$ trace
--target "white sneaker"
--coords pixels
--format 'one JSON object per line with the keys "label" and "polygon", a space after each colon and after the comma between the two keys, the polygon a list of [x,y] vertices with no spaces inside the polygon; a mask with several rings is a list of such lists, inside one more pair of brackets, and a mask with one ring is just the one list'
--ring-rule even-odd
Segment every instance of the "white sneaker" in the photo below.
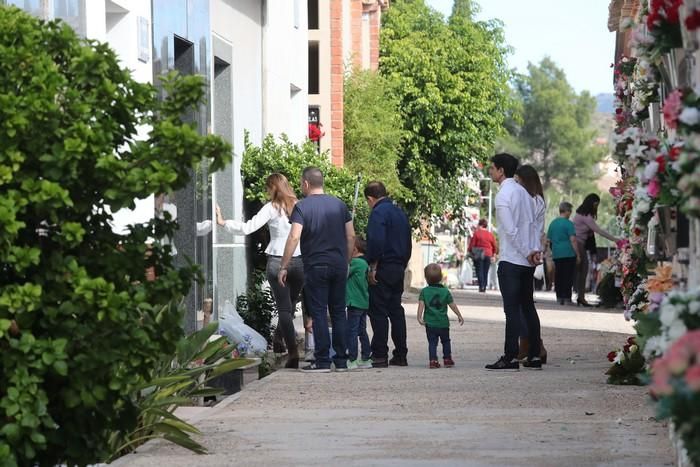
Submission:
{"label": "white sneaker", "polygon": [[348,360],[347,365],[347,369],[350,371],[354,371],[359,369],[358,360]]}
{"label": "white sneaker", "polygon": [[357,367],[359,369],[371,369],[373,368],[372,363],[372,358],[365,360],[360,359],[356,361]]}

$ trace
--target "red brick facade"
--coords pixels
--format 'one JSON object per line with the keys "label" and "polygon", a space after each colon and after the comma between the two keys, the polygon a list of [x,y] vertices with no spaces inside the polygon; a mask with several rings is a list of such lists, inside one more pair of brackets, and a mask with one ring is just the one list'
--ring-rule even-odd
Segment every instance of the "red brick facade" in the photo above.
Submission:
{"label": "red brick facade", "polygon": [[[349,0],[349,11],[343,11],[344,0],[330,0],[330,48],[331,52],[330,63],[330,94],[331,152],[331,162],[338,167],[344,165],[343,115],[344,117],[343,102],[344,95],[343,89],[345,66],[344,50],[349,50],[352,63],[356,66],[362,67],[365,58],[362,54],[369,50],[369,68],[377,71],[379,60],[379,37],[381,12],[388,7],[388,0]],[[363,47],[363,14],[368,14],[369,32],[369,47]],[[343,28],[346,24],[350,25],[350,44],[343,44],[345,32]],[[344,15],[350,15],[349,21],[344,21]]]}

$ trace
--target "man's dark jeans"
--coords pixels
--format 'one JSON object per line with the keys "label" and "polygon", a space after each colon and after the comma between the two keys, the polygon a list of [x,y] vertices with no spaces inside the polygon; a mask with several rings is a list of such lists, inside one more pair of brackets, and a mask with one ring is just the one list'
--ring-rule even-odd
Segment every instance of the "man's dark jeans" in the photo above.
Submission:
{"label": "man's dark jeans", "polygon": [[452,357],[451,350],[451,343],[449,331],[449,328],[437,328],[426,326],[426,333],[428,341],[429,356],[429,360],[437,360],[437,349],[438,339],[442,342],[443,354],[443,359],[449,359]]}
{"label": "man's dark jeans", "polygon": [[498,267],[498,276],[506,320],[504,354],[507,361],[517,357],[519,350],[518,339],[520,334],[521,320],[520,315],[521,309],[527,326],[527,334],[529,338],[529,358],[540,357],[540,324],[533,300],[533,281],[534,267],[523,266],[501,261]]}
{"label": "man's dark jeans", "polygon": [[562,258],[554,259],[555,269],[555,290],[557,298],[571,301],[572,295],[572,290],[576,268],[576,257],[571,257],[569,258]]}
{"label": "man's dark jeans", "polygon": [[305,277],[304,297],[307,310],[313,321],[316,366],[329,369],[331,361],[329,354],[331,342],[329,331],[327,315],[330,314],[332,330],[332,342],[335,353],[333,360],[337,368],[347,368],[346,346],[347,332],[347,323],[345,306],[346,290],[347,266],[339,265],[305,265],[304,271]]}
{"label": "man's dark jeans", "polygon": [[394,346],[393,356],[405,358],[407,354],[405,313],[401,301],[404,284],[404,266],[400,264],[384,264],[380,262],[376,272],[377,284],[369,286],[369,295],[370,303],[369,316],[373,331],[373,335],[371,343],[373,359],[388,359],[388,347],[389,321],[391,324],[391,335]]}
{"label": "man's dark jeans", "polygon": [[484,291],[487,287],[488,283],[488,274],[491,262],[491,257],[485,256],[481,259],[475,259],[473,260],[476,271],[479,289]]}
{"label": "man's dark jeans", "polygon": [[370,357],[370,341],[366,330],[367,310],[357,308],[349,306],[347,309],[348,331],[347,352],[348,359],[353,361],[358,359],[358,337],[360,342],[360,347],[362,360],[368,360]]}

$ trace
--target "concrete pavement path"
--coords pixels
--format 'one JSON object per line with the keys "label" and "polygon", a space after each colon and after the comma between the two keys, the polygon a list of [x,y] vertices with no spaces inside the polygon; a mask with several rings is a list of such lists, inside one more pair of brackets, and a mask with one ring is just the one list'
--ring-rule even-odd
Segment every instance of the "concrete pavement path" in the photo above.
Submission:
{"label": "concrete pavement path", "polygon": [[605,385],[606,353],[623,343],[628,334],[611,333],[631,330],[619,312],[595,312],[556,305],[548,294],[540,294],[537,299],[550,361],[543,370],[502,373],[484,371],[483,364],[493,362],[502,352],[503,332],[502,313],[498,293],[481,294],[471,291],[455,291],[455,298],[467,320],[463,327],[453,322],[452,337],[455,369],[427,369],[427,344],[423,328],[415,321],[415,295],[408,296],[406,302],[409,341],[409,367],[367,370],[347,373],[307,374],[285,369],[245,388],[241,393],[207,411],[206,417],[194,422],[203,432],[201,440],[211,453],[200,457],[163,441],[151,442],[115,464],[121,466],[242,466],[293,465],[316,466],[336,465],[421,466],[650,466],[674,465],[667,426],[653,419],[653,409],[643,388]]}

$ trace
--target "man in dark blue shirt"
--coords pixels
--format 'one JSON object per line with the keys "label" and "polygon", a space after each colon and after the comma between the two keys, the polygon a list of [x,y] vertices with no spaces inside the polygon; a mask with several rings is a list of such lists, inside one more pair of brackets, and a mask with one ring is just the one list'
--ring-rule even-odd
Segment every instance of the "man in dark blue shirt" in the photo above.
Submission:
{"label": "man in dark blue shirt", "polygon": [[[374,181],[365,186],[364,194],[371,209],[367,230],[367,251],[365,256],[370,265],[369,279],[370,283],[370,304],[369,315],[373,331],[373,337],[371,342],[373,367],[387,367],[388,365],[407,366],[406,322],[404,309],[400,301],[404,287],[404,273],[411,255],[411,229],[407,216],[388,196],[385,186],[380,182]],[[394,344],[393,357],[388,361],[388,345],[389,323],[391,323],[391,336]]]}
{"label": "man in dark blue shirt", "polygon": [[349,264],[355,240],[353,222],[347,206],[339,199],[324,193],[322,172],[317,168],[308,166],[302,173],[301,187],[305,198],[297,202],[290,218],[291,230],[286,243],[278,277],[279,282],[284,285],[287,274],[287,266],[297,245],[301,242],[301,251],[305,278],[304,297],[307,309],[312,319],[312,323],[315,347],[315,362],[301,370],[307,372],[329,372],[331,363],[329,354],[331,341],[328,326],[327,313],[330,314],[332,326],[332,341],[335,354],[333,362],[337,371],[347,371],[346,339],[347,325],[345,308],[346,302],[346,283]]}

